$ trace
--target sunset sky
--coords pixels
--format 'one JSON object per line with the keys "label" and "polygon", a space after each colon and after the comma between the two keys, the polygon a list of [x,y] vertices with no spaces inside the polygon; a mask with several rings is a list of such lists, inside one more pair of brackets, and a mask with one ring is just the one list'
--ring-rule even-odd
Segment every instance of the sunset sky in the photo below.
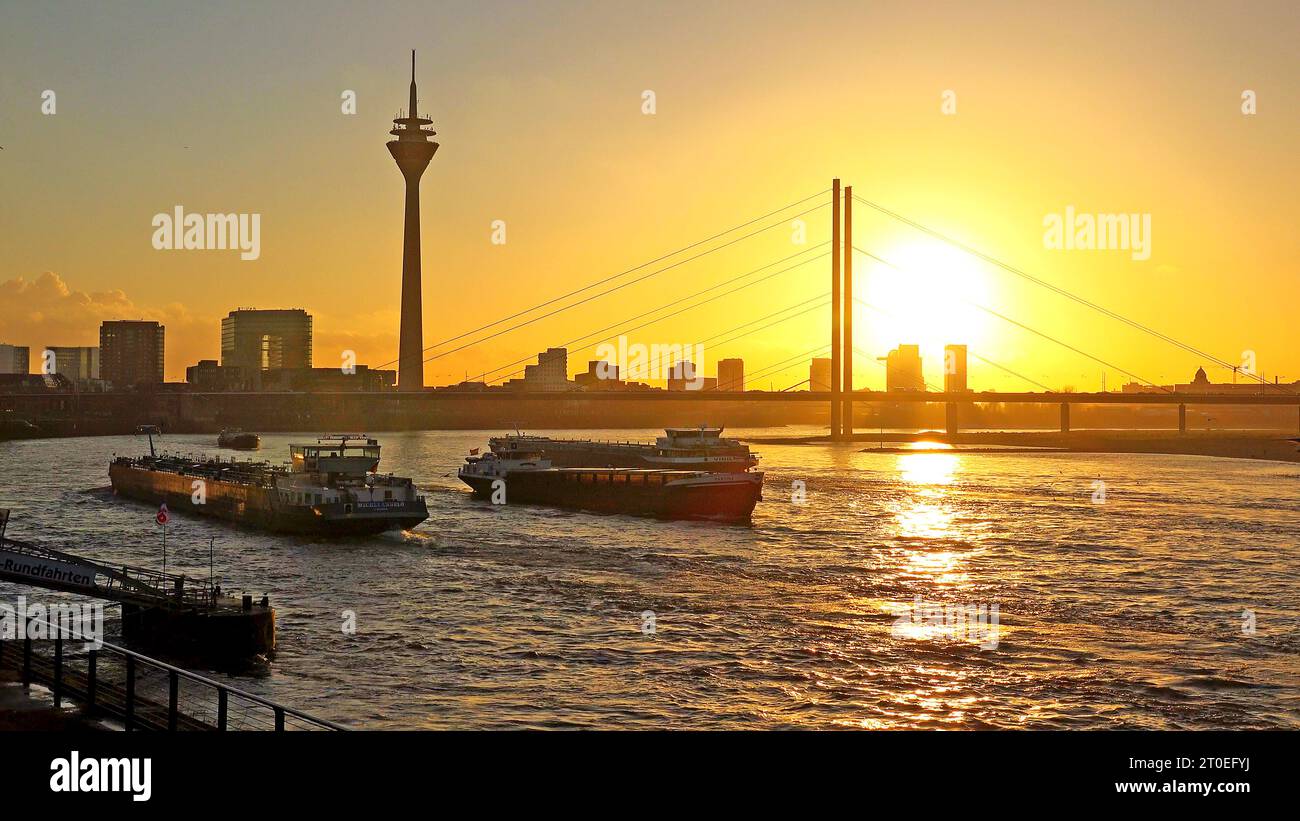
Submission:
{"label": "sunset sky", "polygon": [[[397,351],[403,180],[384,146],[395,112],[406,105],[410,48],[419,50],[420,113],[432,116],[441,146],[422,181],[425,344],[431,346],[825,190],[836,175],[860,195],[1070,291],[1234,363],[1250,350],[1267,378],[1300,379],[1300,233],[1296,227],[1300,185],[1300,14],[1294,4],[1088,3],[1057,9],[1031,3],[441,3],[0,3],[0,342],[40,347],[96,344],[101,319],[151,317],[167,324],[166,377],[181,381],[186,365],[219,355],[219,319],[235,307],[305,307],[315,316],[315,365],[333,367],[350,348],[363,364],[390,364]],[[1231,373],[857,205],[854,244],[911,270],[908,274],[858,257],[856,279],[857,309],[858,386],[883,387],[876,359],[901,341],[923,344],[928,380],[941,383],[942,343],[955,342],[1051,387],[1114,388],[1131,378],[984,313],[974,301],[1155,382],[1188,381],[1199,364],[1218,382]],[[793,245],[789,224],[558,315],[426,364],[426,383],[447,384],[534,354],[829,240],[829,207],[807,214],[808,246]],[[689,344],[829,291],[829,262],[823,259],[629,335],[632,342]],[[261,214],[261,258],[242,262],[237,251],[155,251],[151,218],[180,204],[188,211]],[[1151,215],[1151,258],[1137,261],[1128,250],[1054,250],[1044,246],[1044,218],[1070,207],[1083,213]],[[829,312],[821,309],[720,347],[705,345],[708,375],[719,358],[742,356],[750,373],[827,343]],[[1033,385],[973,360],[972,387],[1032,391]],[[778,390],[807,377],[806,357],[770,377]],[[570,372],[583,370],[592,353],[572,347]],[[343,91],[356,91],[357,114],[340,112]],[[492,244],[492,221],[505,220],[507,243]],[[1242,114],[1242,91],[1255,91],[1257,114]],[[41,113],[44,90],[56,92],[56,114]],[[641,113],[644,90],[655,92],[656,113]],[[945,91],[955,94],[956,114],[942,113]]]}

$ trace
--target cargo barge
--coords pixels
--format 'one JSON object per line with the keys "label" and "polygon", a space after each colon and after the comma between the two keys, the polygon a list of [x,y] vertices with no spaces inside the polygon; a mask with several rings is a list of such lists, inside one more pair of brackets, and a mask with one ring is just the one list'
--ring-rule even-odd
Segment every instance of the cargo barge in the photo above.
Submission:
{"label": "cargo barge", "polygon": [[652,443],[607,441],[578,439],[556,439],[551,437],[517,434],[490,438],[488,447],[499,456],[509,458],[518,453],[541,453],[556,467],[609,467],[682,470],[716,472],[744,472],[757,465],[758,457],[751,453],[747,445],[737,440],[722,437],[723,427],[703,427],[696,428],[667,428],[664,435]]}
{"label": "cargo barge", "polygon": [[155,454],[151,435],[149,457],[115,457],[108,469],[114,494],[156,504],[167,503],[172,511],[210,516],[272,531],[321,535],[361,535],[412,528],[429,517],[424,498],[418,495],[411,479],[377,473],[381,449],[377,441],[360,435],[324,436],[312,444],[290,445],[291,464],[287,467],[265,463]]}
{"label": "cargo barge", "polygon": [[729,522],[747,522],[761,496],[763,472],[715,473],[701,471],[586,467],[555,468],[543,454],[517,450],[512,457],[491,453],[469,456],[457,474],[473,491],[475,496],[499,504],[538,504],[602,513],[619,513],[669,519],[705,519]]}

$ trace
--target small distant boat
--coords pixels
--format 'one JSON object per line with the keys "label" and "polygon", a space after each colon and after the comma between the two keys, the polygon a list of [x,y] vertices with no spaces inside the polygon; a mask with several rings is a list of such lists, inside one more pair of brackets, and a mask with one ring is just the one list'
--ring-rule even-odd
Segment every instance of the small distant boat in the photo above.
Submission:
{"label": "small distant boat", "polygon": [[238,429],[223,429],[218,436],[218,447],[241,450],[257,450],[260,446],[260,438],[258,434],[250,432],[245,432]]}
{"label": "small distant boat", "polygon": [[762,471],[728,472],[623,468],[579,467],[556,468],[538,451],[517,450],[508,456],[491,452],[467,457],[457,474],[479,497],[508,504],[537,504],[604,513],[620,513],[668,519],[706,519],[731,522],[748,521],[761,496],[763,475]]}
{"label": "small distant boat", "polygon": [[0,413],[0,440],[35,438],[42,435],[41,428],[24,418],[17,417],[11,409]]}

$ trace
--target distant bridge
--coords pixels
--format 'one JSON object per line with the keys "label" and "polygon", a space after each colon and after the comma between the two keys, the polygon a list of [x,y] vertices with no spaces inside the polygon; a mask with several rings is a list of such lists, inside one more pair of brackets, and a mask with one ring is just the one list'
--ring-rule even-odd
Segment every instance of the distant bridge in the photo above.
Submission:
{"label": "distant bridge", "polygon": [[[947,433],[957,433],[960,428],[960,407],[978,404],[1046,404],[1059,406],[1061,432],[1070,431],[1070,406],[1075,405],[1153,405],[1178,406],[1178,431],[1187,431],[1186,410],[1188,405],[1293,406],[1297,408],[1297,424],[1300,428],[1300,393],[1231,394],[1162,392],[1158,393],[999,392],[855,391],[848,393],[814,392],[700,391],[618,391],[564,392],[440,391],[402,395],[408,400],[426,399],[537,401],[602,401],[783,402],[848,402],[850,409],[852,404],[944,404],[947,410]],[[852,422],[845,416],[845,430],[851,432]]]}
{"label": "distant bridge", "polygon": [[[974,404],[997,403],[1021,404],[1198,405],[1241,405],[1300,406],[1300,394],[1262,394],[1258,395],[1224,394],[1154,393],[1007,392],[853,391],[853,403],[907,403]],[[643,391],[457,391],[442,390],[413,395],[406,394],[394,395],[404,401],[439,400],[578,401],[710,401],[829,402],[831,392],[729,391],[704,390],[668,391],[659,390]],[[317,396],[342,395],[317,393]]]}

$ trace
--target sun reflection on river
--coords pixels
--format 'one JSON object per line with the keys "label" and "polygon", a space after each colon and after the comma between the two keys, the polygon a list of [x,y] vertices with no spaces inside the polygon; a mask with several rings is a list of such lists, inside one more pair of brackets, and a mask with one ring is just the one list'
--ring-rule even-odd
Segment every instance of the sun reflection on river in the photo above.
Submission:
{"label": "sun reflection on river", "polygon": [[946,453],[922,452],[897,456],[897,466],[903,480],[912,485],[949,485],[955,480],[955,473],[961,459],[957,454]]}
{"label": "sun reflection on river", "polygon": [[912,542],[903,552],[899,569],[904,575],[928,579],[939,586],[961,585],[967,578],[960,566],[961,552],[943,548],[948,541],[961,539],[963,535],[956,522],[956,511],[949,497],[961,459],[957,454],[925,452],[897,456],[897,468],[907,492],[895,510],[897,536]]}

